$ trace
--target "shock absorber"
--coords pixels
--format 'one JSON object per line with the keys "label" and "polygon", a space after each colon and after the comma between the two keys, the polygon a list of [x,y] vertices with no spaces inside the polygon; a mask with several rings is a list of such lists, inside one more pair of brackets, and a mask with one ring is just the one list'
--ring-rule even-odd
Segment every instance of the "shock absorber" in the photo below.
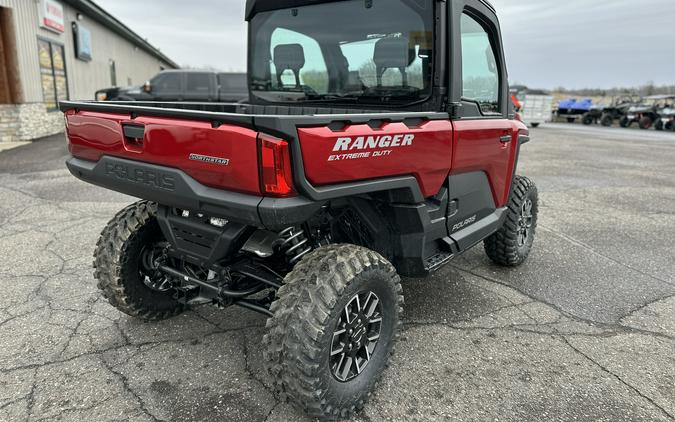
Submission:
{"label": "shock absorber", "polygon": [[292,265],[296,263],[305,255],[309,253],[312,249],[303,229],[292,227],[290,227],[283,230],[279,233],[279,239],[277,244],[279,249],[285,256],[289,264]]}

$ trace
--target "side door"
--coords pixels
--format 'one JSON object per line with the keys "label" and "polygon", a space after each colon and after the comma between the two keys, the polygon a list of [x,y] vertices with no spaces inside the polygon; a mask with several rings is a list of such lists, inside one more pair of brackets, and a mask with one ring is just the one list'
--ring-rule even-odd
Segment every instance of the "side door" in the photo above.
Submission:
{"label": "side door", "polygon": [[184,81],[185,72],[165,72],[157,76],[152,82],[152,90],[151,94],[154,100],[159,101],[183,101]]}
{"label": "side door", "polygon": [[[480,0],[458,0],[453,3],[452,12],[452,66],[451,95],[453,99],[454,152],[450,178],[451,196],[453,189],[467,195],[467,190],[473,190],[472,195],[481,201],[467,201],[458,204],[460,222],[473,219],[477,221],[496,209],[507,205],[518,149],[518,131],[510,113],[507,75],[498,21],[493,9]],[[466,187],[467,181],[472,181],[472,188]],[[473,175],[467,180],[468,174]]]}
{"label": "side door", "polygon": [[186,86],[184,96],[184,101],[198,101],[207,102],[214,101],[216,96],[216,77],[215,73],[207,72],[186,72]]}

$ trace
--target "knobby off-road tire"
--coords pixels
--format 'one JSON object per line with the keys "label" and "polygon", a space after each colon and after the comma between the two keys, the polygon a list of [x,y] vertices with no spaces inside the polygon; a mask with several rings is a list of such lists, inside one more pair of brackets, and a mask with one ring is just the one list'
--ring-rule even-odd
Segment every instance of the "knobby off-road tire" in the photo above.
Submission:
{"label": "knobby off-road tire", "polygon": [[505,222],[501,229],[484,241],[484,248],[488,257],[498,265],[507,266],[516,266],[522,264],[528,257],[532,247],[536,231],[538,212],[538,192],[534,183],[526,177],[516,176],[513,186]]}
{"label": "knobby off-road tire", "polygon": [[98,286],[107,300],[120,311],[131,316],[147,320],[160,320],[175,316],[184,311],[186,307],[175,300],[171,290],[161,291],[150,288],[144,282],[144,277],[141,273],[141,258],[145,249],[164,239],[156,219],[157,205],[146,201],[140,201],[125,208],[113,218],[102,232],[97,244],[94,255],[94,276],[98,281]]}
{"label": "knobby off-road tire", "polygon": [[[304,257],[286,277],[284,286],[278,291],[278,299],[270,306],[274,316],[267,320],[268,332],[263,339],[265,365],[273,381],[275,393],[283,400],[289,400],[312,417],[325,421],[333,421],[348,417],[363,407],[389,359],[398,336],[403,300],[400,279],[392,265],[380,255],[362,247],[351,245],[330,245],[316,250]],[[334,365],[342,363],[344,369],[346,361],[340,361],[341,353],[332,354],[340,350],[341,340],[347,333],[339,334],[344,324],[348,310],[354,310],[356,296],[360,297],[365,315],[373,308],[371,292],[378,300],[371,316],[363,320],[375,321],[379,312],[382,319],[379,325],[379,335],[369,360],[353,378],[340,380],[343,371],[336,371]],[[377,322],[367,324],[365,341],[372,337],[378,327]],[[363,333],[362,328],[354,328],[355,334]],[[352,318],[354,324],[361,320]],[[349,366],[356,372],[356,366]]]}
{"label": "knobby off-road tire", "polygon": [[603,115],[601,119],[601,125],[605,127],[611,127],[614,123],[614,118],[610,115]]}

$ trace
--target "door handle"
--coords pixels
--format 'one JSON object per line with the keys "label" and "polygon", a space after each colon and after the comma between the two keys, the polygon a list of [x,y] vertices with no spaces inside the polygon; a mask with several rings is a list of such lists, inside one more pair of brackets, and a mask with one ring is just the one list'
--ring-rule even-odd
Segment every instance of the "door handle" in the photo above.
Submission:
{"label": "door handle", "polygon": [[513,136],[511,135],[505,135],[500,137],[500,142],[503,143],[508,143],[512,141],[513,140]]}

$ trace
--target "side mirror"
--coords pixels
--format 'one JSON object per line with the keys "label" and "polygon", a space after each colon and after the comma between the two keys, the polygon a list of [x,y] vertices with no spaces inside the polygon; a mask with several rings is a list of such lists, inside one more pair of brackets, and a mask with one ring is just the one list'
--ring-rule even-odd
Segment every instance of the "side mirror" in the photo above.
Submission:
{"label": "side mirror", "polygon": [[143,91],[147,93],[153,92],[152,91],[152,86],[150,82],[148,81],[146,81],[143,86]]}

